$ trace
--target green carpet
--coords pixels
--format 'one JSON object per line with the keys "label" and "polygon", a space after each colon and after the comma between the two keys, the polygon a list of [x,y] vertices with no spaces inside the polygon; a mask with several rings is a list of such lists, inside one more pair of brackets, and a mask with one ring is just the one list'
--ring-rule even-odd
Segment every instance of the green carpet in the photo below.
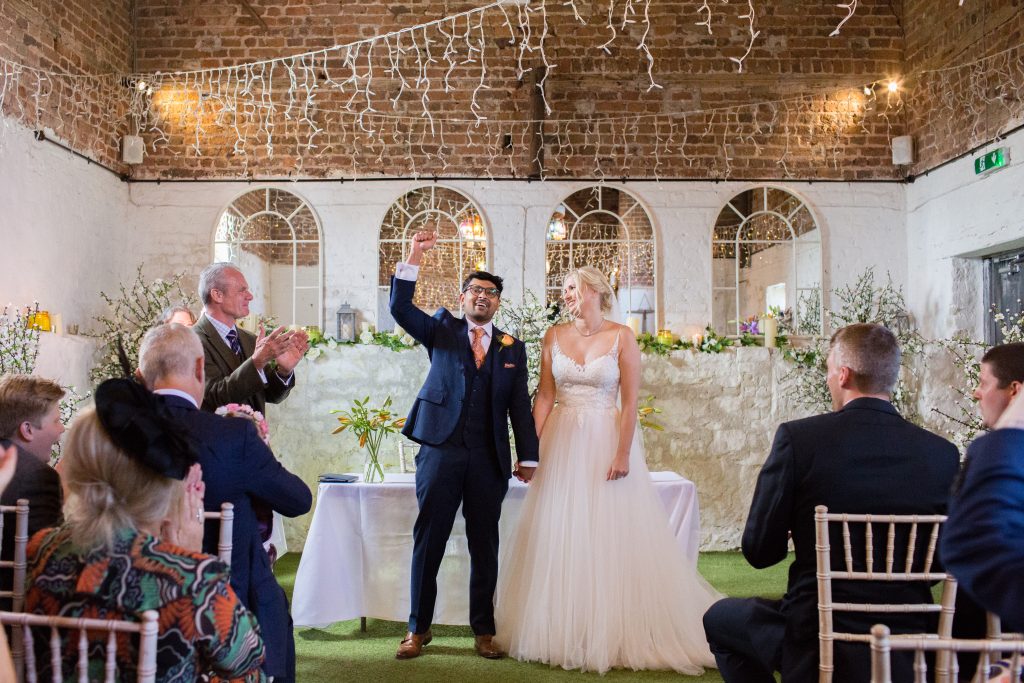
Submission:
{"label": "green carpet", "polygon": [[[468,627],[434,626],[434,640],[425,650],[425,654],[416,660],[400,661],[394,659],[395,650],[406,629],[405,624],[369,619],[366,633],[360,631],[359,620],[340,622],[326,629],[300,628],[296,630],[297,676],[298,683],[332,683],[336,681],[384,682],[399,681],[430,683],[545,681],[679,681],[681,677],[673,672],[638,672],[615,670],[601,677],[591,673],[570,672],[540,664],[527,664],[509,659],[489,661],[476,656],[472,648],[472,633]],[[732,597],[765,596],[781,596],[785,587],[788,562],[766,570],[753,570],[738,552],[702,553],[699,562],[700,572],[720,591]],[[291,552],[275,564],[275,572],[290,599],[300,555]],[[716,670],[710,670],[702,676],[684,679],[695,682],[722,682]]]}

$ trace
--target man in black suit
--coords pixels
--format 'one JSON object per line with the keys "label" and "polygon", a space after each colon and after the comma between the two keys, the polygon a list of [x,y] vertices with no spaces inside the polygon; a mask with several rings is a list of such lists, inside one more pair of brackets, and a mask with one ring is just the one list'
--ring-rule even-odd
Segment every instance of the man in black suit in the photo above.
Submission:
{"label": "man in black suit", "polygon": [[[284,468],[259,436],[251,420],[218,416],[199,410],[204,388],[204,355],[199,339],[190,329],[178,324],[157,326],[146,334],[140,347],[140,370],[147,387],[163,397],[171,414],[183,424],[196,442],[206,488],[204,502],[206,511],[219,511],[223,502],[234,504],[234,521],[232,543],[231,584],[242,603],[257,616],[266,649],[264,671],[278,683],[292,683],[295,679],[295,656],[293,628],[285,593],[272,574],[269,558],[262,545],[252,500],[257,499],[285,516],[294,517],[308,512],[312,503],[311,491],[301,479]],[[217,523],[208,521],[204,537],[204,551],[216,555]]]}
{"label": "man in black suit", "polygon": [[308,336],[302,331],[291,332],[280,326],[266,336],[261,328],[258,336],[237,327],[235,321],[249,315],[249,304],[253,298],[244,275],[231,263],[213,263],[200,273],[199,294],[204,306],[203,312],[193,328],[202,341],[205,359],[206,385],[201,409],[212,412],[229,403],[245,404],[260,412],[265,412],[265,402],[278,403],[284,400],[295,384],[294,369],[308,349]]}
{"label": "man in black suit", "polygon": [[[33,375],[9,375],[0,380],[0,446],[5,448],[13,444],[17,449],[17,464],[12,481],[0,495],[0,505],[15,505],[18,499],[24,498],[29,501],[28,533],[30,537],[41,529],[58,525],[62,518],[62,492],[59,475],[49,464],[52,448],[65,430],[60,418],[59,403],[65,392],[56,382]],[[15,513],[6,513],[4,517],[4,530],[0,559],[14,560]],[[0,590],[10,590],[12,585],[12,569],[0,569]],[[10,599],[0,599],[0,609],[11,609]]]}
{"label": "man in black suit", "polygon": [[399,660],[416,657],[431,639],[431,626],[436,595],[436,578],[458,507],[462,504],[471,563],[470,592],[470,622],[478,655],[492,659],[504,656],[491,641],[495,631],[493,601],[497,578],[500,510],[512,472],[508,424],[512,423],[519,459],[515,472],[521,480],[529,481],[537,464],[538,441],[532,416],[527,383],[528,372],[525,344],[496,328],[491,321],[500,304],[502,279],[480,270],[467,275],[459,300],[465,317],[457,318],[443,308],[431,317],[412,304],[422,254],[435,246],[437,233],[421,232],[414,236],[409,261],[398,264],[393,281],[390,306],[395,321],[425,347],[430,359],[430,370],[410,412],[402,434],[423,445],[416,457],[416,490],[419,512],[414,528],[409,630],[396,655]]}
{"label": "man in black suit", "polygon": [[[781,671],[784,683],[816,682],[819,659],[814,508],[823,504],[833,512],[893,514],[943,514],[959,460],[956,448],[949,442],[902,419],[889,400],[900,369],[900,351],[894,335],[881,325],[853,324],[833,335],[827,360],[827,384],[834,404],[832,413],[781,424],[758,480],[742,540],[743,555],[756,568],[766,568],[786,559],[790,537],[796,550],[786,593],[782,600],[726,598],[714,604],[703,617],[706,635],[726,683],[772,683],[774,671]],[[920,582],[906,585],[874,582],[868,585],[838,582],[833,589],[835,601],[898,602],[931,601],[929,590]],[[858,643],[835,643],[835,669],[837,681],[864,681],[870,677],[870,658],[868,646]],[[872,623],[883,620],[897,631],[925,631],[929,620],[919,615],[852,615],[836,614],[836,630],[867,631]]]}

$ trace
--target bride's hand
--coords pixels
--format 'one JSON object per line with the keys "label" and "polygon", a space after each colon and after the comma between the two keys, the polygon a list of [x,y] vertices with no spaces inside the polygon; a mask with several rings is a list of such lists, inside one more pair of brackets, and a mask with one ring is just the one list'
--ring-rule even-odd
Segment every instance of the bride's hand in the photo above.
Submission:
{"label": "bride's hand", "polygon": [[607,480],[611,481],[623,478],[627,476],[629,472],[628,454],[619,454],[613,460],[607,474]]}

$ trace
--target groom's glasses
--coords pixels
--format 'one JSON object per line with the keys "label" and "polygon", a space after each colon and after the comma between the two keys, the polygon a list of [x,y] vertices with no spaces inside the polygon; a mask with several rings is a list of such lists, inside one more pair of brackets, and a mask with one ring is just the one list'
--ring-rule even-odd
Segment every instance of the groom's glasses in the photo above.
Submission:
{"label": "groom's glasses", "polygon": [[487,288],[477,285],[469,285],[462,291],[471,293],[474,296],[479,296],[483,294],[492,299],[497,298],[500,294],[500,290],[494,287]]}

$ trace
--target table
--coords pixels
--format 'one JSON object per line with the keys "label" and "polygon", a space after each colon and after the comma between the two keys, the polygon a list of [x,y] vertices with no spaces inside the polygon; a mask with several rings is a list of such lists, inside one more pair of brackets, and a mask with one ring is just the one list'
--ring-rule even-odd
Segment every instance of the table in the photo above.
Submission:
{"label": "table", "polygon": [[[319,484],[317,503],[294,584],[292,613],[295,626],[325,626],[335,622],[364,617],[406,622],[409,614],[410,564],[413,544],[412,531],[417,512],[413,474],[388,474],[384,483]],[[468,624],[469,555],[461,510],[457,517],[438,576],[438,592],[433,623],[456,625]],[[696,566],[699,543],[699,512],[695,484],[673,472],[655,472],[650,475],[669,515],[671,529],[688,559]],[[513,479],[503,505],[500,532],[502,540],[511,538],[528,486]]]}

